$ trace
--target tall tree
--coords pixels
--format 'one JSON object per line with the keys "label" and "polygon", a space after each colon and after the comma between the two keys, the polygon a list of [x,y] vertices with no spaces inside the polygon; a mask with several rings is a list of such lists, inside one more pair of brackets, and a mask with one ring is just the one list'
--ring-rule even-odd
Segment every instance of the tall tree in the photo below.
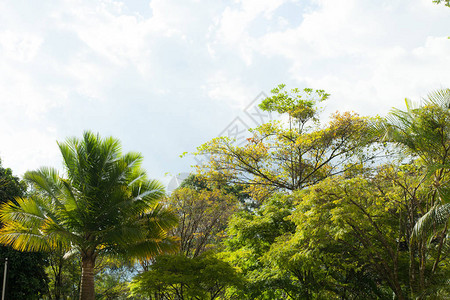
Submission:
{"label": "tall tree", "polygon": [[25,173],[25,179],[31,183],[36,192],[28,198],[17,198],[15,203],[10,202],[2,205],[0,209],[1,219],[5,225],[0,231],[0,243],[12,245],[16,249],[29,251],[42,250],[50,250],[58,248],[78,252],[81,258],[82,269],[80,295],[80,300],[95,300],[94,279],[94,268],[97,257],[104,255],[121,255],[128,258],[150,257],[167,250],[173,250],[175,245],[165,234],[176,222],[175,216],[157,203],[164,194],[164,190],[160,183],[154,180],[148,180],[144,171],[140,167],[143,157],[137,153],[122,154],[120,142],[112,137],[104,138],[90,132],[84,132],[82,139],[72,138],[63,143],[58,143],[61,152],[66,173],[65,177],[60,176],[57,170],[48,167]]}
{"label": "tall tree", "polygon": [[272,192],[276,190],[289,192],[311,186],[327,177],[345,172],[356,164],[372,158],[367,156],[368,152],[363,151],[368,141],[367,131],[368,127],[367,120],[352,113],[334,114],[327,126],[322,126],[319,121],[319,111],[318,104],[328,98],[328,94],[321,90],[306,89],[302,91],[295,89],[287,91],[283,84],[272,90],[272,96],[264,100],[260,106],[262,110],[288,115],[288,123],[276,122],[268,123],[250,131],[254,136],[247,139],[247,143],[242,146],[235,145],[234,141],[226,137],[216,138],[198,148],[200,154],[210,155],[211,159],[208,164],[200,166],[201,172],[213,180],[243,185],[254,199],[263,199]]}

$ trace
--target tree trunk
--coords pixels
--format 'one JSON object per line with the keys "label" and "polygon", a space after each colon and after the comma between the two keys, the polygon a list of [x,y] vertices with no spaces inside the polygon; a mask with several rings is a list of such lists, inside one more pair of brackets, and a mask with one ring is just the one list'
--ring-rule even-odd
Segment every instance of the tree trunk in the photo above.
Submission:
{"label": "tree trunk", "polygon": [[55,300],[59,300],[61,299],[62,285],[62,271],[64,260],[62,253],[59,258],[58,267],[58,271],[56,275],[55,276]]}
{"label": "tree trunk", "polygon": [[95,300],[94,278],[95,256],[93,251],[87,251],[82,254],[82,269],[81,280],[80,295],[79,300]]}

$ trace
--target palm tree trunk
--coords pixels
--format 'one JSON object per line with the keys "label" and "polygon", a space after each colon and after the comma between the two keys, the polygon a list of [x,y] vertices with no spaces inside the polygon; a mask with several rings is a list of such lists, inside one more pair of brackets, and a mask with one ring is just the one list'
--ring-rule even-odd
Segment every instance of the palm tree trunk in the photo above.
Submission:
{"label": "palm tree trunk", "polygon": [[81,279],[80,296],[79,300],[95,300],[94,278],[95,256],[93,251],[87,251],[82,254],[82,270]]}

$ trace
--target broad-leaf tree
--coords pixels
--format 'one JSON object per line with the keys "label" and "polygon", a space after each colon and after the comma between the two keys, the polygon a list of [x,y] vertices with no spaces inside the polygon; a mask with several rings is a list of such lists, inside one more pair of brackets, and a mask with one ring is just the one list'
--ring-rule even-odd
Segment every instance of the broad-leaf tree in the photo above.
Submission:
{"label": "broad-leaf tree", "polygon": [[266,260],[281,271],[288,270],[306,293],[306,299],[312,299],[326,291],[342,298],[352,295],[363,298],[385,299],[387,295],[395,293],[397,299],[406,299],[406,290],[408,275],[407,229],[408,225],[408,202],[392,185],[391,181],[377,175],[376,177],[362,176],[351,178],[337,177],[329,178],[308,189],[295,194],[298,204],[294,213],[290,218],[297,226],[294,234],[287,234],[272,245],[266,256]]}
{"label": "broad-leaf tree", "polygon": [[272,96],[264,100],[259,107],[263,110],[287,115],[288,119],[287,123],[279,122],[268,123],[250,131],[254,136],[248,139],[244,146],[236,145],[234,141],[226,137],[216,138],[198,148],[200,154],[205,154],[211,157],[209,163],[200,167],[202,173],[212,180],[243,185],[255,200],[263,200],[274,191],[285,191],[289,192],[310,186],[328,177],[345,172],[361,162],[372,158],[375,154],[364,151],[370,137],[367,133],[368,125],[367,120],[352,113],[334,114],[328,124],[322,126],[319,121],[319,103],[329,97],[324,91],[307,89],[303,90],[293,89],[288,92],[283,84],[272,90]]}
{"label": "broad-leaf tree", "polygon": [[[278,195],[274,195],[252,211],[243,210],[236,213],[231,217],[227,231],[228,237],[225,242],[225,249],[219,254],[221,258],[230,263],[238,269],[246,279],[244,286],[239,292],[239,299],[286,299],[288,294],[293,291],[292,281],[287,274],[279,269],[275,270],[272,266],[263,261],[263,258],[277,238],[289,233],[293,233],[295,229],[295,225],[292,221],[287,219],[292,213],[293,207],[292,198],[288,196]],[[298,289],[293,292],[298,295]]]}
{"label": "broad-leaf tree", "polygon": [[179,221],[178,225],[172,232],[180,241],[180,253],[190,257],[197,257],[206,250],[211,249],[218,245],[225,235],[225,231],[228,220],[230,216],[236,209],[236,203],[237,201],[233,195],[229,195],[218,189],[209,190],[207,189],[196,190],[188,187],[181,187],[174,191],[165,201],[173,210],[177,214]]}
{"label": "broad-leaf tree", "polygon": [[24,177],[35,188],[35,193],[27,198],[17,198],[16,203],[10,202],[0,207],[1,220],[5,225],[0,231],[0,242],[24,251],[63,249],[70,252],[75,251],[80,254],[82,267],[80,299],[85,300],[95,299],[94,282],[94,269],[97,257],[104,255],[118,255],[130,258],[148,258],[167,250],[173,250],[175,245],[166,235],[166,231],[172,227],[176,221],[175,216],[158,204],[165,191],[159,182],[147,179],[146,174],[141,168],[142,156],[133,152],[122,154],[120,142],[112,137],[103,138],[91,132],[84,132],[82,139],[72,138],[62,143],[58,143],[63,159],[65,175],[60,175],[57,170],[50,168],[41,168],[35,171],[27,172]]}
{"label": "broad-leaf tree", "polygon": [[150,270],[140,274],[135,277],[130,285],[132,295],[141,297],[146,295],[150,299],[175,299],[179,300],[198,299],[233,299],[233,295],[227,294],[226,287],[239,287],[242,282],[242,278],[237,274],[236,270],[227,263],[217,258],[211,253],[205,253],[192,259],[183,255],[168,255],[158,256],[152,265]]}

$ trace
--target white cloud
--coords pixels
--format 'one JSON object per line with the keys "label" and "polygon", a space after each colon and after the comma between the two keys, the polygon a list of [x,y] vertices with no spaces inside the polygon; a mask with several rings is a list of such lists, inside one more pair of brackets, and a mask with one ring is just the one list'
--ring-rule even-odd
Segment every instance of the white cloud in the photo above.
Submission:
{"label": "white cloud", "polygon": [[[402,107],[404,96],[416,99],[434,89],[447,85],[450,77],[450,39],[450,10],[426,0],[401,1],[397,0],[314,0],[310,1],[288,0],[231,0],[219,1],[179,0],[128,1],[108,0],[68,0],[55,2],[45,0],[31,4],[14,1],[0,2],[0,118],[0,155],[5,165],[21,172],[45,164],[56,165],[59,161],[55,141],[65,139],[63,135],[81,135],[76,130],[87,127],[127,138],[127,149],[141,151],[160,168],[167,167],[163,172],[180,173],[174,160],[161,158],[168,153],[166,139],[184,140],[183,147],[196,146],[188,143],[221,131],[232,113],[242,109],[262,91],[268,92],[276,83],[285,82],[290,87],[306,87],[323,88],[332,94],[328,110],[356,110],[363,114],[383,113],[393,106]],[[149,142],[135,141],[144,136]],[[202,110],[208,110],[203,119]]]}
{"label": "white cloud", "polygon": [[205,87],[208,97],[219,102],[226,103],[232,107],[232,108],[241,110],[244,109],[255,96],[258,91],[254,86],[249,86],[245,84],[241,78],[233,78],[223,72],[219,71],[212,75],[210,79],[209,78]]}
{"label": "white cloud", "polygon": [[437,37],[429,36],[426,40],[425,45],[417,48],[412,51],[413,54],[420,57],[437,58],[437,57],[441,58],[446,61],[450,60],[450,55],[449,57],[450,49],[450,40],[446,37]]}
{"label": "white cloud", "polygon": [[2,71],[0,74],[0,104],[3,108],[0,112],[0,116],[5,121],[23,118],[27,120],[40,120],[46,112],[53,107],[61,105],[64,99],[54,99],[52,91],[48,90],[44,87],[38,85],[34,78],[24,70],[17,68],[10,64],[4,61],[0,63]]}
{"label": "white cloud", "polygon": [[220,40],[227,44],[234,44],[239,43],[249,38],[248,29],[252,21],[254,21],[258,16],[262,15],[267,20],[272,19],[273,12],[287,0],[243,0],[238,2],[237,7],[227,6],[222,14],[217,34]]}
{"label": "white cloud", "polygon": [[147,21],[138,15],[129,15],[121,14],[120,5],[116,2],[109,2],[101,2],[96,5],[92,5],[85,3],[75,7],[67,7],[67,10],[63,10],[54,15],[55,21],[59,29],[74,32],[87,47],[96,54],[99,55],[113,64],[122,67],[130,63],[136,63],[139,59],[144,58],[148,53],[145,49],[147,45],[146,35],[151,32],[151,28]]}
{"label": "white cloud", "polygon": [[[439,30],[443,23],[443,12],[437,12],[431,2],[415,2],[408,5],[400,1],[377,3],[352,0],[339,1],[321,0],[318,9],[304,14],[302,23],[297,27],[270,33],[258,39],[256,43],[263,46],[253,49],[268,58],[283,57],[290,62],[289,74],[299,83],[304,83],[316,88],[322,88],[332,93],[336,103],[331,105],[332,109],[353,109],[366,114],[383,113],[393,106],[403,104],[402,99],[407,96],[419,97],[428,90],[438,88],[447,84],[450,77],[449,52],[450,41],[444,36],[433,37],[428,35]],[[423,13],[425,6],[431,15],[424,17]],[[430,20],[435,20],[435,25]],[[446,23],[450,27],[448,19]]]}
{"label": "white cloud", "polygon": [[14,32],[7,30],[0,33],[0,41],[1,51],[6,57],[17,61],[23,63],[29,62],[34,59],[43,41],[42,37],[28,33],[24,33]]}
{"label": "white cloud", "polygon": [[231,5],[226,7],[220,17],[215,27],[210,28],[214,33],[214,40],[209,46],[209,48],[214,49],[225,47],[232,51],[236,51],[243,61],[249,66],[252,62],[254,49],[257,45],[256,40],[250,35],[249,30],[252,23],[257,17],[263,17],[266,21],[272,19],[273,12],[287,0],[266,0],[262,1],[252,0],[243,0],[241,1],[237,1],[237,5]]}
{"label": "white cloud", "polygon": [[49,166],[60,169],[61,167],[59,150],[56,141],[57,139],[55,129],[49,128],[44,130],[36,128],[26,128],[20,129],[15,126],[9,126],[1,121],[2,129],[0,132],[0,139],[8,143],[2,143],[0,150],[0,156],[3,167],[9,167],[13,169],[14,174],[22,176],[27,170],[34,170],[42,166]]}

